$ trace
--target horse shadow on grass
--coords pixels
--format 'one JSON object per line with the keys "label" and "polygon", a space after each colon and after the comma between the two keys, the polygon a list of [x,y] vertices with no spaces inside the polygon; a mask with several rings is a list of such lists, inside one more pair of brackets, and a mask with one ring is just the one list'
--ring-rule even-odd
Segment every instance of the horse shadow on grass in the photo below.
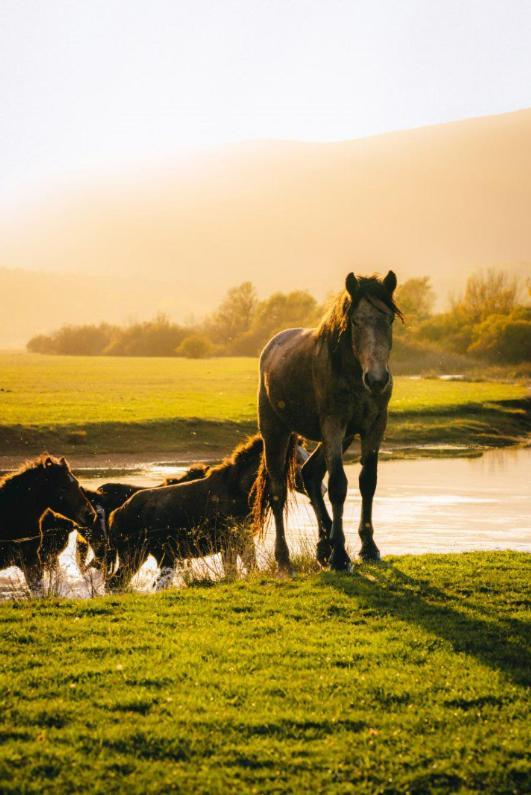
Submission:
{"label": "horse shadow on grass", "polygon": [[324,571],[321,576],[322,584],[333,588],[346,595],[361,601],[361,606],[370,608],[383,616],[390,616],[416,625],[450,643],[455,652],[464,652],[474,657],[481,663],[502,674],[516,684],[528,687],[531,682],[530,625],[523,620],[500,618],[498,614],[457,596],[443,591],[421,579],[416,579],[405,574],[391,562],[382,562],[375,565],[359,565],[352,576]]}

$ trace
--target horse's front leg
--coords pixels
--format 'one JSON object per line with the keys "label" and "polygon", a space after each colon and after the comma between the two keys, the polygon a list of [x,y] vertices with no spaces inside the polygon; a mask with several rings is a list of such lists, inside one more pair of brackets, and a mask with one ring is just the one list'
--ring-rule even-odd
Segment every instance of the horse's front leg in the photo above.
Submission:
{"label": "horse's front leg", "polygon": [[118,546],[118,553],[119,559],[118,568],[114,570],[112,574],[105,576],[105,582],[106,590],[113,592],[127,590],[131,581],[148,558],[149,552],[143,547],[136,549],[132,543]]}
{"label": "horse's front leg", "polygon": [[221,556],[224,573],[224,577],[230,579],[236,578],[237,574],[237,550],[233,542],[229,541],[227,545],[221,551]]}
{"label": "horse's front leg", "polygon": [[362,505],[359,529],[359,534],[362,544],[360,552],[360,556],[363,560],[370,561],[376,561],[380,559],[380,553],[374,541],[373,537],[374,531],[372,523],[372,505],[377,483],[378,449],[370,450],[364,454],[362,452],[362,468],[359,477],[359,486],[362,499]]}
{"label": "horse's front leg", "polygon": [[323,429],[326,462],[329,476],[328,493],[332,508],[333,517],[330,538],[331,550],[330,564],[333,570],[344,571],[350,569],[351,563],[345,547],[345,540],[343,528],[343,510],[347,492],[348,484],[343,465],[342,457],[344,436],[344,429],[334,423],[326,425]]}
{"label": "horse's front leg", "polygon": [[246,569],[248,574],[257,569],[257,564],[256,549],[253,535],[248,527],[246,529],[241,544],[241,548],[239,552],[242,562]]}
{"label": "horse's front leg", "polygon": [[24,573],[29,590],[31,595],[37,597],[41,597],[45,595],[44,586],[44,567],[41,561],[32,557],[25,560],[22,568]]}

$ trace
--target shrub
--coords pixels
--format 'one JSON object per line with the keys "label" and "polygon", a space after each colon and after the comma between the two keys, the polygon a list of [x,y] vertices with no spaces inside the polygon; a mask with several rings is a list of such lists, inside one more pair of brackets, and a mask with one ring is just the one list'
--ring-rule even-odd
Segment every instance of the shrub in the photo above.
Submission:
{"label": "shrub", "polygon": [[213,355],[215,351],[215,347],[211,341],[204,335],[200,334],[192,334],[185,338],[177,348],[175,352],[177,356],[197,359],[202,358],[206,358]]}
{"label": "shrub", "polygon": [[519,363],[531,360],[531,321],[523,319],[514,319],[513,316],[492,315],[474,328],[474,340],[468,349],[470,353],[481,356],[493,362],[500,363]]}

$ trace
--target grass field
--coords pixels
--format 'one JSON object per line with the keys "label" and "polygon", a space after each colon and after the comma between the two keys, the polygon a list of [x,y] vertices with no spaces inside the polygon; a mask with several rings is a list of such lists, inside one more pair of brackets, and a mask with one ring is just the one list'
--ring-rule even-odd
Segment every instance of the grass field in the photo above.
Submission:
{"label": "grass field", "polygon": [[[256,418],[257,360],[248,358],[199,360],[145,358],[62,357],[4,353],[0,355],[0,451],[66,447],[66,451],[81,443],[91,452],[151,450],[155,451],[178,450],[205,445],[214,449],[231,445],[237,435],[254,430]],[[520,415],[513,405],[504,411],[503,402],[523,400],[526,390],[522,385],[497,382],[448,382],[397,377],[391,407],[394,420],[390,424],[389,439],[419,441],[444,441],[444,425],[450,442],[465,434],[478,442],[494,420],[499,441],[517,434]],[[419,427],[418,418],[429,417],[423,427]]]}
{"label": "grass field", "polygon": [[530,787],[527,685],[529,681],[528,608],[529,556],[512,552],[392,558],[377,566],[361,565],[353,576],[324,573],[283,580],[258,575],[246,581],[185,589],[151,596],[129,594],[76,602],[44,600],[0,604],[0,789],[1,793],[122,792],[138,793],[315,792],[345,793],[528,792]]}

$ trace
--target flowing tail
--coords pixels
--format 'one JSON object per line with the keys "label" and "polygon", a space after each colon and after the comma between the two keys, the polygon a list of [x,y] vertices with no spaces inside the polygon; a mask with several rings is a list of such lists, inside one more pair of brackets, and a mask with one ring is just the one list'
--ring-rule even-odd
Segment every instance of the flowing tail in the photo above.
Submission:
{"label": "flowing tail", "polygon": [[[264,533],[264,529],[272,510],[272,501],[269,478],[266,467],[264,451],[262,452],[261,459],[256,479],[250,493],[250,501],[252,505],[252,524],[253,534],[262,537]],[[286,457],[284,472],[284,480],[286,484],[288,494],[295,489],[297,470],[297,447],[299,440],[297,434],[291,434]],[[288,500],[286,500],[286,511],[288,504]]]}

